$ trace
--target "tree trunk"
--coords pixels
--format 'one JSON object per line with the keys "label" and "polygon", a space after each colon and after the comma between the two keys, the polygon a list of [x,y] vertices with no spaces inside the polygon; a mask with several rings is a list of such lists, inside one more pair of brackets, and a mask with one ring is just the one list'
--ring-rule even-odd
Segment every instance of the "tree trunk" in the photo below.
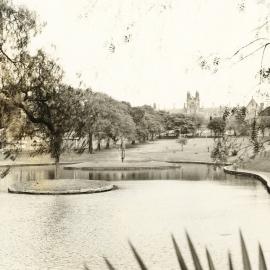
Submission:
{"label": "tree trunk", "polygon": [[59,179],[60,177],[60,168],[59,161],[57,162],[55,162],[55,173],[54,177],[55,179]]}
{"label": "tree trunk", "polygon": [[4,39],[3,36],[3,27],[4,29],[3,25],[4,27],[3,18],[2,11],[0,11],[0,44],[3,44]]}
{"label": "tree trunk", "polygon": [[52,134],[50,138],[50,149],[51,157],[54,159],[55,163],[55,178],[58,179],[59,177],[59,165],[60,157],[61,153],[62,143],[63,142],[62,137],[59,133],[54,133],[56,134]]}
{"label": "tree trunk", "polygon": [[88,138],[88,150],[90,154],[93,154],[93,134],[90,132],[89,131]]}
{"label": "tree trunk", "polygon": [[99,137],[98,137],[97,150],[100,151],[101,151],[101,141]]}
{"label": "tree trunk", "polygon": [[133,139],[131,144],[134,145],[135,145],[136,141],[134,140]]}
{"label": "tree trunk", "polygon": [[110,138],[108,138],[106,144],[106,149],[109,149],[110,147]]}

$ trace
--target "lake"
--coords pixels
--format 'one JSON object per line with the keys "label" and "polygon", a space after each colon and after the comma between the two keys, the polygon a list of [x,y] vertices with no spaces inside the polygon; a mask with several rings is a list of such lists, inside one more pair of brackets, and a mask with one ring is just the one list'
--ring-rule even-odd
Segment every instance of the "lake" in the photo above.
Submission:
{"label": "lake", "polygon": [[83,263],[87,263],[90,269],[106,269],[102,256],[108,257],[117,269],[139,269],[130,251],[128,239],[135,245],[150,269],[179,269],[172,245],[170,236],[172,232],[189,262],[190,258],[185,237],[186,229],[190,234],[205,265],[205,245],[209,248],[218,269],[226,269],[227,262],[226,255],[229,248],[232,252],[235,263],[240,263],[239,227],[243,231],[253,263],[257,263],[257,241],[261,242],[269,262],[270,257],[270,237],[266,237],[270,227],[270,197],[261,183],[251,179],[224,174],[222,169],[204,165],[183,164],[180,169],[148,171],[102,172],[71,171],[61,170],[61,176],[65,178],[104,179],[114,182],[120,189],[114,191],[96,194],[47,196],[7,194],[7,187],[10,182],[54,177],[53,167],[32,167],[16,168],[1,182],[0,205],[1,224],[0,229],[0,269],[16,270],[21,269],[47,269],[68,270],[83,269]]}

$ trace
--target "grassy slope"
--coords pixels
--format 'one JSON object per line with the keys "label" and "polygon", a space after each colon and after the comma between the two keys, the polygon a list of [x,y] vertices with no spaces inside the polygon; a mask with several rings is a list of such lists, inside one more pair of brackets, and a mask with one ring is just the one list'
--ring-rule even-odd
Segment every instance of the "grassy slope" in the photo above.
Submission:
{"label": "grassy slope", "polygon": [[259,156],[252,160],[250,160],[244,163],[243,166],[244,168],[252,170],[261,171],[270,172],[270,153],[269,151],[264,155]]}

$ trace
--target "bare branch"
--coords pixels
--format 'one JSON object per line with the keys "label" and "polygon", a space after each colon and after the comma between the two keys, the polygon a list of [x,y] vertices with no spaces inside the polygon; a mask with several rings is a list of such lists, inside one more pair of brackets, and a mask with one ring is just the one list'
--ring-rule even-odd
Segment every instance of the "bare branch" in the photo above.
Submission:
{"label": "bare branch", "polygon": [[54,128],[52,124],[53,123],[51,123],[47,121],[42,117],[37,117],[37,118],[33,116],[33,114],[25,108],[25,106],[21,103],[14,103],[16,106],[22,109],[32,123],[40,124],[44,124],[50,131],[54,132]]}
{"label": "bare branch", "polygon": [[267,22],[265,22],[261,25],[253,29],[252,31],[257,31],[261,29],[268,24],[268,20],[265,21]]}
{"label": "bare branch", "polygon": [[238,54],[239,52],[251,45],[257,42],[258,41],[262,41],[262,40],[266,41],[266,40],[270,41],[269,40],[268,38],[258,38],[254,40],[243,46],[236,51],[230,58],[232,58]]}
{"label": "bare branch", "polygon": [[269,42],[265,44],[263,50],[261,60],[261,66],[260,81],[260,85],[262,82],[262,77],[263,73],[262,70],[263,62],[265,51],[268,45],[270,45],[270,42]]}
{"label": "bare branch", "polygon": [[9,57],[4,51],[2,47],[2,45],[0,45],[0,51],[8,60],[9,61],[15,65],[18,63],[19,62],[17,62]]}
{"label": "bare branch", "polygon": [[246,55],[238,61],[236,62],[238,63],[242,61],[251,56],[262,49],[263,48],[265,47],[265,43],[263,46],[261,46],[255,50],[250,53]]}

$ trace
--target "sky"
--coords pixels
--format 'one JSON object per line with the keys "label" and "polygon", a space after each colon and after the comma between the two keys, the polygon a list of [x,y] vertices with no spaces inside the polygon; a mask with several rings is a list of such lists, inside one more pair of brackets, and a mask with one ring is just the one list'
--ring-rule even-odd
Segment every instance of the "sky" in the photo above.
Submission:
{"label": "sky", "polygon": [[[127,101],[134,105],[152,104],[156,103],[159,109],[182,108],[186,98],[187,90],[194,94],[199,91],[201,99],[201,106],[206,107],[225,105],[246,105],[253,95],[258,102],[265,101],[265,97],[257,94],[258,89],[267,91],[268,85],[259,85],[259,80],[256,74],[260,68],[261,52],[256,53],[245,60],[239,62],[240,55],[229,59],[237,50],[255,38],[256,33],[253,29],[264,22],[267,12],[265,5],[266,0],[246,0],[244,9],[240,12],[239,8],[244,0],[45,0],[13,0],[14,4],[24,5],[37,13],[40,22],[47,22],[42,31],[32,42],[31,47],[32,52],[41,47],[58,60],[65,70],[65,81],[75,86],[89,87],[96,91],[104,92],[117,99]],[[201,69],[198,59],[202,56],[207,59],[212,59],[216,56],[220,57],[221,61],[217,72]],[[253,46],[244,50],[243,55],[247,54],[257,47]],[[264,63],[266,65],[268,56],[266,51]]]}

